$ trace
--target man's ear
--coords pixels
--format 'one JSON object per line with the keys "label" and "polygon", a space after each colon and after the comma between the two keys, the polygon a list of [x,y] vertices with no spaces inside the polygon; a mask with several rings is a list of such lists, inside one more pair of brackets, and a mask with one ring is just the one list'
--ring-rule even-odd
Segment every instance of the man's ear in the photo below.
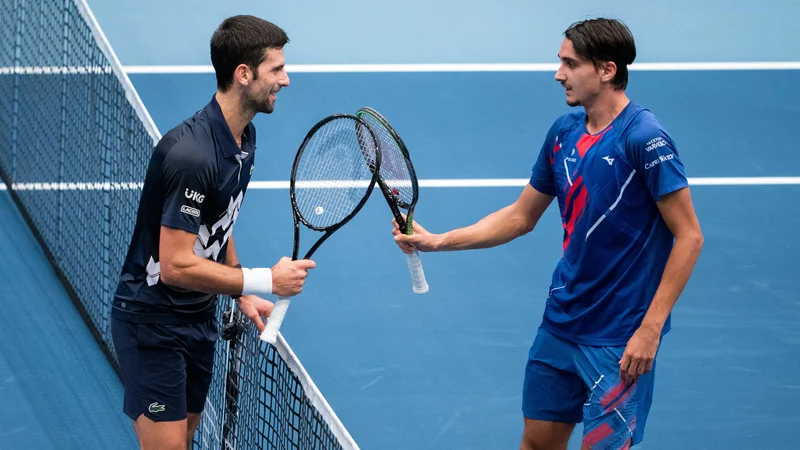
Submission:
{"label": "man's ear", "polygon": [[233,80],[244,86],[248,86],[253,79],[253,73],[248,65],[244,64],[239,64],[234,70],[233,76]]}
{"label": "man's ear", "polygon": [[611,82],[615,78],[617,70],[616,64],[612,60],[604,63],[601,69],[601,80],[604,82]]}

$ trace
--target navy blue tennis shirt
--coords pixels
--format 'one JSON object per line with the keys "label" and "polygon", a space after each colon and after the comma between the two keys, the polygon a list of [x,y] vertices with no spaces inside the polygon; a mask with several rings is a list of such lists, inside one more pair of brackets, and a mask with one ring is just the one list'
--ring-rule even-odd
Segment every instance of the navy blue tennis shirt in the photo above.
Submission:
{"label": "navy blue tennis shirt", "polygon": [[248,123],[242,136],[242,149],[238,147],[214,96],[207,106],[165,134],[155,148],[150,160],[143,187],[135,227],[114,298],[112,316],[121,320],[143,323],[199,323],[215,317],[216,295],[198,292],[164,284],[160,279],[159,248],[161,225],[197,234],[193,252],[198,256],[221,263],[225,262],[227,246],[253,171],[256,146],[256,131],[252,123]]}

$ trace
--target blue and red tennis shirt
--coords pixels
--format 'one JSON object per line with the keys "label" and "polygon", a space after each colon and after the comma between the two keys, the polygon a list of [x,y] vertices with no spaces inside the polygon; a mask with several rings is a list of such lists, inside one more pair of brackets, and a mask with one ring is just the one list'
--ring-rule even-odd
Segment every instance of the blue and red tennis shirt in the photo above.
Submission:
{"label": "blue and red tennis shirt", "polygon": [[[609,346],[625,345],[640,324],[654,296],[673,245],[674,238],[661,216],[656,202],[663,196],[689,185],[674,142],[651,111],[630,102],[610,125],[598,133],[589,135],[586,128],[586,115],[583,110],[560,116],[551,127],[532,171],[530,185],[539,192],[557,197],[563,226],[563,254],[554,271],[542,323],[542,328],[563,339],[586,345]],[[661,334],[670,330],[669,318]]]}

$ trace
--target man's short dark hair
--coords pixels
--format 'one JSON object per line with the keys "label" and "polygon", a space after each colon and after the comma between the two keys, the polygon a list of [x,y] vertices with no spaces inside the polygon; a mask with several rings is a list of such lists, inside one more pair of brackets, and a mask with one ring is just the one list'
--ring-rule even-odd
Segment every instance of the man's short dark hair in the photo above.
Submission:
{"label": "man's short dark hair", "polygon": [[265,59],[267,49],[282,49],[289,41],[287,34],[279,27],[263,19],[248,15],[237,15],[225,19],[214,33],[211,39],[210,45],[211,61],[216,73],[218,88],[223,92],[229,89],[233,81],[234,69],[241,64],[246,64],[254,71]]}
{"label": "man's short dark hair", "polygon": [[617,67],[617,71],[612,83],[616,90],[625,90],[628,82],[628,70],[627,66],[635,61],[636,53],[634,38],[628,27],[619,20],[602,18],[573,23],[564,33],[565,37],[571,41],[576,53],[583,59],[590,60],[597,66],[604,62],[613,61]]}

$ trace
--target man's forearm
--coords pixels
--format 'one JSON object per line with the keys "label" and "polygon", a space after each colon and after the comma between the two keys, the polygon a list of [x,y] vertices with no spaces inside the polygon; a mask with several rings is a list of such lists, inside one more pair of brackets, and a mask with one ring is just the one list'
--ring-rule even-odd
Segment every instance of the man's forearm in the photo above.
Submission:
{"label": "man's forearm", "polygon": [[241,268],[241,265],[239,261],[238,256],[235,249],[234,241],[234,237],[231,235],[227,243],[226,256],[226,265],[233,267],[237,267]]}
{"label": "man's forearm", "polygon": [[243,273],[241,269],[217,263],[192,254],[184,260],[176,261],[166,267],[162,266],[161,280],[166,284],[194,291],[213,294],[238,295],[242,293],[243,285]]}
{"label": "man's forearm", "polygon": [[436,251],[444,251],[489,248],[504,244],[518,237],[531,231],[534,227],[536,222],[516,212],[514,205],[510,205],[487,216],[470,226],[453,230],[441,235],[441,243],[437,247]]}
{"label": "man's forearm", "polygon": [[642,327],[649,327],[661,331],[668,317],[687,283],[699,257],[703,244],[703,239],[701,234],[676,238],[662,277],[661,282],[642,322]]}

